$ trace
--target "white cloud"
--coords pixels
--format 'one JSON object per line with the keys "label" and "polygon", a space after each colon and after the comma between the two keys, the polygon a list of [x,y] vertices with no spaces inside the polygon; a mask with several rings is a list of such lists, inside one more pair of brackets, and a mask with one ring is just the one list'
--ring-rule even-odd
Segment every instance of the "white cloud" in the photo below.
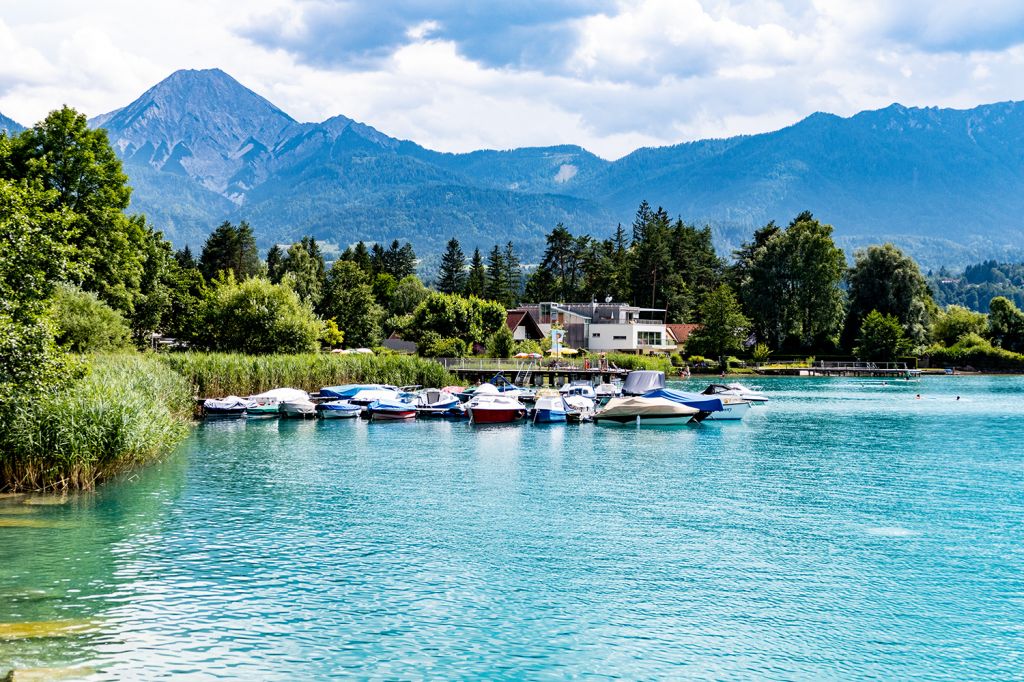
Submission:
{"label": "white cloud", "polygon": [[1024,58],[1024,7],[1017,2],[980,0],[971,7],[955,1],[809,0],[622,0],[582,19],[575,4],[561,2],[556,40],[568,41],[546,59],[475,60],[462,41],[466,26],[457,35],[420,8],[401,35],[403,42],[373,61],[319,63],[285,43],[257,42],[247,29],[272,17],[284,39],[307,30],[293,0],[255,0],[242,4],[221,0],[137,3],[97,0],[86,5],[70,0],[34,4],[0,0],[0,112],[29,124],[65,102],[94,115],[122,106],[177,68],[220,67],[301,120],[318,120],[343,113],[392,135],[446,151],[573,143],[612,158],[638,147],[775,129],[820,109],[844,115],[898,101],[908,105],[968,106],[1021,96],[1020,71]]}

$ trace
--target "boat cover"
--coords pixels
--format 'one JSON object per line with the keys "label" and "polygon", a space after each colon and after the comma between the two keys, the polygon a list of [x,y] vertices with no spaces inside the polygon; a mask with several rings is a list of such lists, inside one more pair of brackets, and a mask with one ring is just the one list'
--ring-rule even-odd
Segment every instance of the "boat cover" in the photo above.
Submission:
{"label": "boat cover", "polygon": [[369,411],[411,411],[415,410],[415,406],[407,402],[396,399],[384,399],[375,401],[368,406]]}
{"label": "boat cover", "polygon": [[643,396],[649,398],[663,398],[684,405],[691,406],[702,412],[717,412],[723,410],[723,402],[721,398],[697,393],[689,393],[667,388],[661,388],[647,393]]}
{"label": "boat cover", "polygon": [[326,398],[349,399],[361,390],[379,390],[391,387],[378,384],[351,384],[342,386],[322,387],[320,390],[319,395]]}
{"label": "boat cover", "polygon": [[384,388],[365,388],[354,393],[350,398],[351,401],[355,402],[368,404],[372,402],[384,400],[385,401],[401,401],[401,394],[396,390]]}
{"label": "boat cover", "polygon": [[626,378],[622,388],[623,395],[639,396],[644,395],[651,391],[664,388],[665,386],[665,373],[660,371],[636,370],[629,373]]}
{"label": "boat cover", "polygon": [[208,399],[203,402],[204,409],[211,410],[228,410],[255,407],[255,403],[251,400],[237,396],[230,395],[222,399]]}
{"label": "boat cover", "polygon": [[693,415],[701,411],[696,408],[687,406],[680,403],[663,398],[639,397],[611,398],[604,409],[598,415],[605,418],[616,417],[655,416],[678,415],[678,416]]}
{"label": "boat cover", "polygon": [[265,401],[269,399],[275,400],[278,402],[308,399],[308,394],[304,391],[292,388],[276,388],[257,395],[251,396],[250,399],[258,402]]}
{"label": "boat cover", "polygon": [[338,400],[321,403],[318,406],[319,409],[327,411],[361,411],[361,407],[357,405],[351,405],[348,401]]}

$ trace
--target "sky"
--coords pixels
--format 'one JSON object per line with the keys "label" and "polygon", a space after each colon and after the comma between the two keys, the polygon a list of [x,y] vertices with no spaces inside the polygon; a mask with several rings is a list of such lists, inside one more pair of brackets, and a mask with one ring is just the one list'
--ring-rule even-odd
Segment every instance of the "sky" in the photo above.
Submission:
{"label": "sky", "polygon": [[1024,2],[1017,0],[521,0],[506,2],[459,0],[177,0],[173,2],[116,0],[0,0],[0,112],[27,125],[64,103],[96,116],[124,105],[179,68],[221,68],[301,121],[319,121],[341,113],[395,136],[446,152],[576,143],[612,160],[640,147],[779,129],[819,110],[846,116],[891,104],[966,108],[990,102],[1024,98]]}

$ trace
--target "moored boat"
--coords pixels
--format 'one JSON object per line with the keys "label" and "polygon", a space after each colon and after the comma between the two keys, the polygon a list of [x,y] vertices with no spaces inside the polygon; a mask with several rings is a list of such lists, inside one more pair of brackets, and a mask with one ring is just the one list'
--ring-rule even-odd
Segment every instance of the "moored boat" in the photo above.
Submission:
{"label": "moored boat", "polygon": [[572,395],[564,398],[567,408],[567,420],[571,422],[583,422],[592,421],[596,411],[596,402],[588,398],[578,395]]}
{"label": "moored boat", "polygon": [[565,402],[561,394],[550,392],[543,392],[538,394],[533,413],[533,421],[535,424],[540,423],[563,423],[567,421],[567,411]]}
{"label": "moored boat", "polygon": [[698,409],[677,403],[664,398],[630,397],[612,398],[603,409],[596,413],[594,420],[597,424],[617,426],[641,425],[674,426],[689,424],[700,413]]}
{"label": "moored boat", "polygon": [[662,388],[645,393],[643,397],[650,398],[661,398],[696,409],[703,414],[698,416],[698,422],[713,413],[718,413],[724,410],[724,400],[720,397],[680,391],[674,389]]}
{"label": "moored boat", "polygon": [[738,383],[732,383],[730,384],[710,384],[702,393],[706,395],[723,396],[734,397],[747,402],[755,404],[763,404],[770,399],[763,394],[748,388]]}
{"label": "moored boat", "polygon": [[246,417],[251,418],[274,418],[280,416],[280,401],[289,400],[308,399],[308,394],[304,391],[292,388],[277,388],[255,395],[249,396],[248,400],[253,401],[255,405],[247,410]]}
{"label": "moored boat", "polygon": [[352,404],[345,400],[334,400],[317,404],[315,408],[318,416],[323,419],[336,419],[355,418],[359,416],[362,410],[360,406]]}
{"label": "moored boat", "polygon": [[526,409],[518,399],[507,394],[499,393],[497,387],[490,384],[482,384],[476,391],[474,395],[467,405],[467,409],[472,423],[477,424],[509,423],[521,420],[526,414]]}
{"label": "moored boat", "polygon": [[707,420],[714,421],[735,421],[742,420],[751,409],[752,403],[736,397],[719,395],[715,397],[722,399],[723,409],[720,411],[712,412],[707,416]]}
{"label": "moored boat", "polygon": [[202,411],[205,418],[236,418],[245,416],[247,409],[256,405],[253,401],[237,396],[228,396],[222,399],[208,399],[203,402],[202,407]]}
{"label": "moored boat", "polygon": [[596,400],[597,396],[596,392],[592,384],[588,381],[574,381],[560,387],[559,391],[562,396],[578,395],[592,400]]}
{"label": "moored boat", "polygon": [[388,385],[378,384],[350,384],[341,386],[322,387],[318,395],[322,398],[328,398],[346,400],[350,399],[361,391],[368,390],[384,390],[397,391],[396,387]]}
{"label": "moored boat", "polygon": [[422,391],[418,394],[414,404],[416,409],[417,417],[462,418],[466,415],[465,409],[458,397],[444,389],[429,388]]}
{"label": "moored boat", "polygon": [[309,418],[314,418],[316,415],[316,407],[314,403],[307,398],[298,398],[280,401],[279,406],[280,416],[286,418],[298,418],[302,419]]}
{"label": "moored boat", "polygon": [[400,400],[388,399],[381,399],[373,402],[367,406],[366,411],[371,421],[386,420],[402,420],[414,418],[416,415],[416,407],[411,403]]}

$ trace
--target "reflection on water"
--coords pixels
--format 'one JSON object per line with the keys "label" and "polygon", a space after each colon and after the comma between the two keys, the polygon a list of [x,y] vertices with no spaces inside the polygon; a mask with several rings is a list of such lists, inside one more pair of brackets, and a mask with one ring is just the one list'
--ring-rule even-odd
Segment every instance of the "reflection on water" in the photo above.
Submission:
{"label": "reflection on water", "polygon": [[476,427],[443,421],[399,423],[228,420],[204,425],[168,461],[86,496],[0,496],[0,674],[8,667],[64,666],[93,669],[96,679],[145,679],[203,673],[238,679],[306,679],[339,675],[481,677],[773,678],[1004,679],[1019,675],[1024,563],[1024,449],[1024,379],[943,377],[904,384],[822,379],[752,380],[774,398],[743,421],[670,429],[617,429],[570,425]]}

